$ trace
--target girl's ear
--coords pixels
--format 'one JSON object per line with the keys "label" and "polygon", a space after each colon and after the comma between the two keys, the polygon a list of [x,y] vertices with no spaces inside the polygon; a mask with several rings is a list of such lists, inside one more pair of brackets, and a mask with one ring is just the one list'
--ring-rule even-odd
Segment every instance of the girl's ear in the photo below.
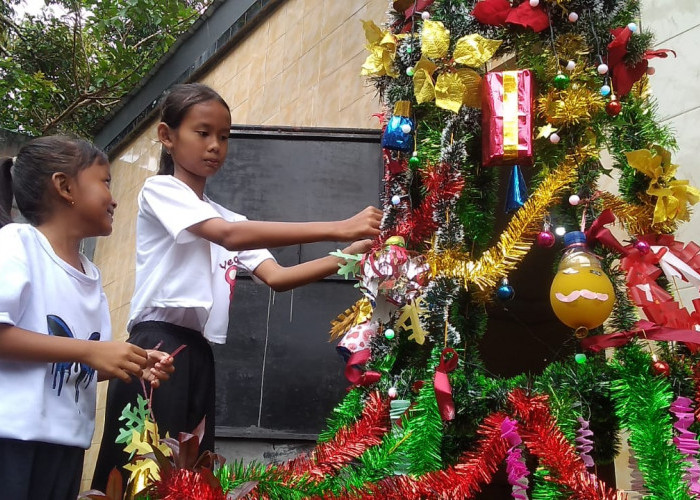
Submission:
{"label": "girl's ear", "polygon": [[157,134],[159,140],[167,151],[170,152],[173,144],[172,136],[174,131],[164,122],[160,122],[157,128]]}
{"label": "girl's ear", "polygon": [[51,177],[51,184],[55,190],[57,196],[66,201],[70,205],[74,205],[73,179],[63,172],[56,172]]}

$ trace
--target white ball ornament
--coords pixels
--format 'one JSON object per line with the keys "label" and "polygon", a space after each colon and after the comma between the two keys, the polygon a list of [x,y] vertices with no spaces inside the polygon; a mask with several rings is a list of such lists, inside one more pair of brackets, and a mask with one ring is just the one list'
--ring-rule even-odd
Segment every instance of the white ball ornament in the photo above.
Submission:
{"label": "white ball ornament", "polygon": [[558,236],[564,236],[566,233],[567,232],[565,227],[561,226],[558,226],[555,230],[555,234]]}
{"label": "white ball ornament", "polygon": [[569,22],[571,22],[573,23],[577,21],[579,17],[579,15],[575,12],[571,12],[568,17]]}
{"label": "white ball ornament", "polygon": [[388,396],[392,399],[396,398],[397,396],[397,389],[394,387],[392,387],[388,389]]}
{"label": "white ball ornament", "polygon": [[396,206],[400,204],[401,200],[401,197],[398,195],[394,195],[393,197],[392,195],[391,201],[392,205]]}
{"label": "white ball ornament", "polygon": [[529,2],[530,6],[534,8],[538,6],[540,2],[538,1],[540,0],[529,0]]}
{"label": "white ball ornament", "polygon": [[603,75],[607,73],[609,69],[608,65],[607,65],[603,63],[598,66],[597,69],[598,74]]}
{"label": "white ball ornament", "polygon": [[580,198],[578,195],[574,194],[570,196],[568,200],[570,205],[575,206],[579,204],[580,202]]}
{"label": "white ball ornament", "polygon": [[412,130],[411,125],[407,124],[403,124],[402,126],[401,124],[401,129],[404,134],[410,134]]}
{"label": "white ball ornament", "polygon": [[629,23],[627,26],[628,29],[633,33],[637,32],[638,28],[636,24],[634,23]]}
{"label": "white ball ornament", "polygon": [[575,69],[576,65],[577,64],[573,61],[571,60],[567,62],[566,69],[568,71],[572,71]]}
{"label": "white ball ornament", "polygon": [[429,12],[427,11],[423,11],[421,14],[421,18],[424,20],[429,20],[430,18],[431,17]]}
{"label": "white ball ornament", "polygon": [[553,144],[557,144],[559,143],[561,139],[560,136],[556,133],[552,133],[549,137],[550,142]]}

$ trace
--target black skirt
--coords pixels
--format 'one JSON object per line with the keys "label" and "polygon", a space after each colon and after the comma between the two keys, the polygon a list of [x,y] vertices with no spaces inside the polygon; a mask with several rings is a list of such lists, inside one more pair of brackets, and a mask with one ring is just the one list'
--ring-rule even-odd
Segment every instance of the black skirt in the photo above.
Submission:
{"label": "black skirt", "polygon": [[[213,352],[208,342],[200,332],[168,323],[156,321],[147,321],[135,324],[127,341],[146,349],[152,349],[160,342],[158,350],[171,353],[183,344],[187,346],[174,357],[175,370],[169,380],[162,382],[159,388],[153,390],[152,408],[161,438],[167,433],[176,440],[180,432],[191,433],[205,417],[205,431],[203,440],[200,444],[200,452],[214,450],[215,384]],[[104,432],[91,487],[104,492],[109,473],[116,466],[121,474],[125,485],[129,472],[121,468],[128,463],[129,454],[124,451],[125,445],[115,443],[123,423],[119,418],[128,402],[135,406],[138,394],[144,395],[141,383],[137,379],[128,384],[114,378],[109,383],[106,406]]]}

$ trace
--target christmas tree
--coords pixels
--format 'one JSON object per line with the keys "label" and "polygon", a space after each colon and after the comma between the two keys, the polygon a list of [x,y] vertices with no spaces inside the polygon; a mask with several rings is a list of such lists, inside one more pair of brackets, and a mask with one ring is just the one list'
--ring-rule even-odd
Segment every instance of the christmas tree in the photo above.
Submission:
{"label": "christmas tree", "polygon": [[[373,253],[349,259],[340,272],[359,278],[358,300],[332,323],[331,334],[344,358],[351,389],[334,411],[314,452],[282,465],[223,465],[214,471],[224,491],[255,498],[474,498],[500,471],[505,473],[513,499],[621,498],[625,495],[596,476],[596,466],[613,461],[623,438],[629,442],[634,469],[650,498],[683,499],[700,493],[694,410],[700,401],[699,310],[683,308],[673,295],[675,279],[700,284],[700,246],[675,240],[674,232],[700,197],[700,192],[675,175],[673,133],[658,123],[648,91],[651,58],[668,56],[670,51],[652,49],[652,35],[639,27],[639,0],[396,0],[389,19],[363,22],[369,54],[360,72],[373,82],[385,107],[380,113],[384,161],[383,234]],[[566,336],[564,347],[542,369],[506,377],[492,374],[480,352],[493,310],[519,301],[513,278],[532,251],[549,254],[551,266],[537,270]]]}

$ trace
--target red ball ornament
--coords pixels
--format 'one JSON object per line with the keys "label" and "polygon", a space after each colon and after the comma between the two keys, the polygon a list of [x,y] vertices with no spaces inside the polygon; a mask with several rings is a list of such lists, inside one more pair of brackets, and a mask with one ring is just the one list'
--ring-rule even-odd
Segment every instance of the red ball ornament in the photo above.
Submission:
{"label": "red ball ornament", "polygon": [[619,100],[615,99],[610,101],[606,104],[605,110],[606,108],[606,113],[610,116],[616,116],[621,112],[622,106]]}
{"label": "red ball ornament", "polygon": [[536,238],[536,242],[538,246],[545,248],[551,248],[555,243],[555,236],[552,232],[548,231],[541,231]]}
{"label": "red ball ornament", "polygon": [[652,372],[656,375],[661,375],[667,378],[670,374],[670,366],[664,361],[655,361],[652,365]]}
{"label": "red ball ornament", "polygon": [[642,255],[646,255],[650,250],[650,246],[648,242],[641,240],[639,240],[634,243],[634,248],[638,250],[638,252]]}

